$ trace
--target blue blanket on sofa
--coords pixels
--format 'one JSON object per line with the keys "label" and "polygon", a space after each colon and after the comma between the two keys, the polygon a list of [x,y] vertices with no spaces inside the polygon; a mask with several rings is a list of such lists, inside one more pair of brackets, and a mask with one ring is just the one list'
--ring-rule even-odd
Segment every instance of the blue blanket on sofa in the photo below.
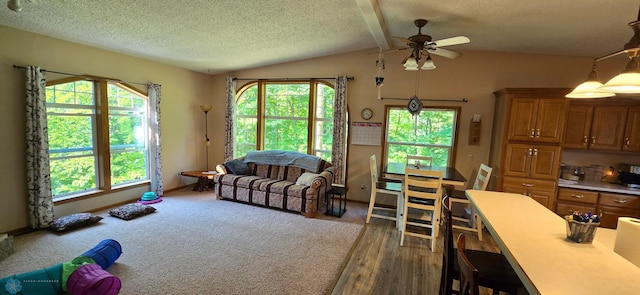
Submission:
{"label": "blue blanket on sofa", "polygon": [[274,165],[293,166],[301,168],[309,171],[315,173],[319,171],[322,159],[316,156],[315,156],[293,151],[271,150],[264,151],[252,151],[248,152],[244,160],[247,163],[251,162],[253,163]]}

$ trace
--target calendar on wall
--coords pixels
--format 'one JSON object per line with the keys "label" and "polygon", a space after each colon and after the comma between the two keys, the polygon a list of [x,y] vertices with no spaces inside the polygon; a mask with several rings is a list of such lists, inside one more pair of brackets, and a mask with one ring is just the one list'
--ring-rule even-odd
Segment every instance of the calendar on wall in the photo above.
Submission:
{"label": "calendar on wall", "polygon": [[358,145],[367,145],[378,146],[381,144],[382,132],[382,123],[370,122],[353,122],[351,128],[352,126],[352,137],[351,144]]}

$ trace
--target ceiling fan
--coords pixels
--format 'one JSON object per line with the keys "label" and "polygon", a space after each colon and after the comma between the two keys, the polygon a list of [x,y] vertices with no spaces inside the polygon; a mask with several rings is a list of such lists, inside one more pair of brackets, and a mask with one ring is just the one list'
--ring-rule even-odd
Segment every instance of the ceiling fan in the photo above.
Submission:
{"label": "ceiling fan", "polygon": [[418,34],[406,38],[400,37],[393,37],[396,39],[405,43],[408,47],[397,49],[398,50],[412,49],[411,53],[405,58],[402,62],[406,70],[418,70],[418,64],[424,55],[427,59],[421,68],[426,70],[433,69],[436,67],[431,60],[430,54],[433,54],[453,59],[457,58],[463,54],[456,52],[441,48],[442,47],[469,43],[470,39],[465,36],[459,36],[433,41],[431,36],[429,35],[422,34],[421,29],[429,22],[425,19],[417,19],[413,22],[418,28]]}

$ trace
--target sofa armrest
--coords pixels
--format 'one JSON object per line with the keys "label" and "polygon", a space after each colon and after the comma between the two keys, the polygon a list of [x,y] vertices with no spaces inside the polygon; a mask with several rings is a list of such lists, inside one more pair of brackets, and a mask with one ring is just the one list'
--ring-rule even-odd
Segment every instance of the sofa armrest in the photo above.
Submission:
{"label": "sofa armrest", "polygon": [[335,167],[331,166],[321,172],[318,177],[316,177],[312,183],[312,188],[317,189],[323,188],[324,190],[321,191],[321,193],[325,193],[331,186],[333,182]]}

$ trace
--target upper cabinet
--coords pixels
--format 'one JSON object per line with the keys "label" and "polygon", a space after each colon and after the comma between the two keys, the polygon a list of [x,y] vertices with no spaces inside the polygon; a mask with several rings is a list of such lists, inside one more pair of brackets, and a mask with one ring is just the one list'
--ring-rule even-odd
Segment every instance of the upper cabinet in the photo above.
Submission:
{"label": "upper cabinet", "polygon": [[600,150],[605,151],[640,151],[640,107],[636,102],[625,100],[612,101],[609,99],[587,103],[581,102],[574,102],[568,107],[565,125],[566,132],[564,136],[563,144],[563,148]]}
{"label": "upper cabinet", "polygon": [[511,105],[510,120],[508,135],[508,139],[514,141],[529,141],[551,143],[560,143],[562,139],[564,124],[566,113],[566,100],[555,98],[519,98],[516,96]]}
{"label": "upper cabinet", "polygon": [[628,151],[632,151],[636,152],[640,151],[640,106],[636,106],[634,107],[630,107],[628,113],[627,117],[625,133],[623,145],[623,150]]}

